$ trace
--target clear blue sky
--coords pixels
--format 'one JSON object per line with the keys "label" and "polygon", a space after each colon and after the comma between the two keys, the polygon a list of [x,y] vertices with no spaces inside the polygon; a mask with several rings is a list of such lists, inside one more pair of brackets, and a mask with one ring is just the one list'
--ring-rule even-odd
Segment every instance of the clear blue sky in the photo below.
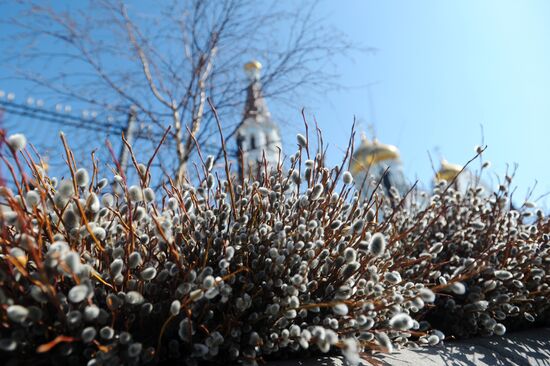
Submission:
{"label": "clear blue sky", "polygon": [[[492,172],[503,175],[507,164],[519,163],[516,182],[521,196],[538,180],[537,195],[550,191],[550,172],[547,168],[550,146],[546,141],[550,135],[550,59],[550,1],[542,0],[459,0],[453,1],[344,0],[323,2],[319,9],[329,22],[343,31],[358,44],[379,49],[375,54],[356,54],[353,59],[343,58],[338,62],[343,84],[353,88],[331,93],[326,98],[310,106],[331,146],[332,163],[336,163],[346,145],[354,114],[365,130],[371,123],[382,142],[394,144],[400,148],[406,174],[413,180],[416,176],[427,183],[433,174],[427,152],[431,152],[436,164],[441,156],[454,163],[463,164],[474,155],[474,146],[481,143],[481,125],[483,125],[487,149],[486,158],[492,162]],[[292,140],[303,125],[297,124],[285,132],[285,137]],[[0,89],[21,89],[17,82],[5,87],[0,80]],[[369,99],[367,84],[371,84],[371,103]]]}
{"label": "clear blue sky", "polygon": [[330,104],[316,108],[315,113],[331,143],[340,148],[345,146],[347,136],[341,132],[343,126],[350,126],[354,113],[366,126],[373,122],[378,139],[396,145],[400,148],[406,173],[410,178],[417,176],[425,181],[432,175],[427,150],[431,152],[434,160],[443,157],[454,163],[466,163],[474,154],[474,146],[481,143],[481,124],[484,128],[485,142],[488,146],[486,156],[492,163],[492,171],[503,176],[507,163],[518,163],[519,167],[515,181],[518,186],[518,199],[538,179],[538,195],[550,191],[550,173],[548,161],[550,154],[550,29],[550,2],[543,0],[510,1],[506,0],[415,1],[395,0],[373,1],[356,0],[326,3],[323,10],[330,15],[330,20],[354,40],[378,49],[376,55],[357,55],[353,61],[342,60],[341,69],[344,84],[357,85],[371,83],[372,109],[367,88],[346,91],[331,95]]}

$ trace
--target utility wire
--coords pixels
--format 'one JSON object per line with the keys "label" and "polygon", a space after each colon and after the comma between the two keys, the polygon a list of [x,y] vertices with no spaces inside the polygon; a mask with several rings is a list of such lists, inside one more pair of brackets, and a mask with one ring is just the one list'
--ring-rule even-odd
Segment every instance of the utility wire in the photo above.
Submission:
{"label": "utility wire", "polygon": [[33,119],[66,126],[71,126],[76,128],[96,131],[100,130],[109,134],[120,134],[123,130],[123,126],[108,122],[103,122],[92,119],[87,119],[73,116],[66,114],[50,111],[42,108],[30,106],[9,101],[0,100],[0,108],[7,114],[13,114],[26,117]]}
{"label": "utility wire", "polygon": [[[13,101],[0,98],[0,110],[6,114],[10,114],[29,118],[36,121],[41,121],[62,126],[70,126],[74,128],[79,129],[97,132],[103,132],[109,135],[120,136],[124,131],[127,135],[127,126],[122,123],[118,124],[99,120],[95,117],[89,118],[80,117],[55,111],[48,110],[42,107],[19,103]],[[164,133],[146,131],[135,126],[133,133],[133,139],[148,140],[160,139]],[[213,151],[220,147],[217,144],[204,142],[201,147],[206,150],[212,149]],[[229,155],[239,156],[239,149],[228,149]],[[169,140],[165,142],[165,146],[173,146],[174,142]],[[262,146],[257,146],[257,148],[262,148]]]}

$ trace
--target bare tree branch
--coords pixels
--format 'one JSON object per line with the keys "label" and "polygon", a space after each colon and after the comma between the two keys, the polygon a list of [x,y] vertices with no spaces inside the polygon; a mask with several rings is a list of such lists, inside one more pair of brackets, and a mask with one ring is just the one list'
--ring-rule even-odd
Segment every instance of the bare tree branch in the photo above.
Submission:
{"label": "bare tree branch", "polygon": [[14,45],[2,60],[13,68],[15,77],[22,78],[42,92],[48,92],[60,99],[76,101],[85,107],[94,107],[123,114],[132,106],[136,107],[138,121],[150,129],[141,129],[140,136],[159,142],[167,126],[172,126],[164,148],[159,151],[163,165],[172,170],[183,181],[187,173],[187,166],[196,150],[194,141],[217,154],[215,113],[204,107],[208,98],[213,102],[227,137],[232,137],[241,121],[246,83],[241,66],[252,58],[259,58],[265,65],[263,78],[264,95],[277,105],[289,105],[297,111],[304,105],[295,103],[304,91],[320,93],[339,86],[331,63],[335,56],[348,53],[353,47],[342,34],[326,25],[317,13],[316,2],[300,3],[273,1],[258,3],[251,0],[176,0],[159,3],[144,12],[132,2],[102,0],[72,3],[64,10],[57,4],[49,6],[38,0],[19,0],[19,14],[4,21],[13,31],[4,42]]}

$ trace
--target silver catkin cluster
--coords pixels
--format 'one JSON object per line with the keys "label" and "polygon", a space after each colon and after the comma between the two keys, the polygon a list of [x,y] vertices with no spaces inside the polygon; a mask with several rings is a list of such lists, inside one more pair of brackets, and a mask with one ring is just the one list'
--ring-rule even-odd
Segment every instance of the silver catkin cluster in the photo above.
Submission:
{"label": "silver catkin cluster", "polygon": [[460,337],[502,335],[508,326],[525,326],[547,317],[550,297],[550,260],[549,223],[542,211],[529,202],[515,209],[510,200],[510,178],[506,177],[505,183],[495,192],[486,192],[480,187],[473,186],[465,191],[459,191],[444,181],[439,183],[428,198],[428,205],[413,205],[394,214],[392,219],[396,234],[403,233],[393,251],[395,257],[404,251],[419,261],[401,271],[402,276],[410,280],[434,284],[433,291],[447,294],[438,298],[435,307],[427,311],[427,320],[447,333]]}
{"label": "silver catkin cluster", "polygon": [[[2,259],[0,263],[0,312],[4,326],[0,328],[0,351],[17,360],[31,360],[47,353],[53,364],[138,365],[172,360],[195,366],[203,361],[257,365],[265,359],[339,351],[356,364],[362,355],[377,351],[390,352],[396,348],[438,344],[445,336],[440,327],[455,335],[503,334],[508,317],[520,317],[530,321],[546,311],[548,292],[548,222],[540,215],[528,219],[527,212],[507,209],[507,189],[485,196],[474,189],[465,194],[440,186],[422,203],[394,204],[381,195],[362,199],[349,173],[325,167],[321,155],[303,163],[299,152],[288,170],[280,168],[259,175],[258,180],[229,178],[211,172],[210,162],[196,185],[178,184],[155,192],[144,175],[131,184],[120,176],[99,180],[95,171],[77,170],[73,179],[57,180],[32,167],[32,182],[14,191],[2,186]],[[116,194],[110,191],[109,181],[117,183]]]}

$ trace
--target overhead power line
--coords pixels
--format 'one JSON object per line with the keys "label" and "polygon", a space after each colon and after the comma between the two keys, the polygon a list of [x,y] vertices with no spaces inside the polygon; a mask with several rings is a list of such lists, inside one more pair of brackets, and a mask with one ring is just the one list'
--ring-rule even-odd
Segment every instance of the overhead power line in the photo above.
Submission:
{"label": "overhead power line", "polygon": [[12,114],[30,118],[36,120],[43,121],[60,125],[74,127],[76,128],[104,132],[110,134],[120,134],[124,129],[123,127],[117,124],[105,121],[100,121],[93,118],[83,118],[64,113],[50,111],[42,107],[28,105],[15,102],[12,100],[4,100],[0,99],[0,108],[7,114]]}

